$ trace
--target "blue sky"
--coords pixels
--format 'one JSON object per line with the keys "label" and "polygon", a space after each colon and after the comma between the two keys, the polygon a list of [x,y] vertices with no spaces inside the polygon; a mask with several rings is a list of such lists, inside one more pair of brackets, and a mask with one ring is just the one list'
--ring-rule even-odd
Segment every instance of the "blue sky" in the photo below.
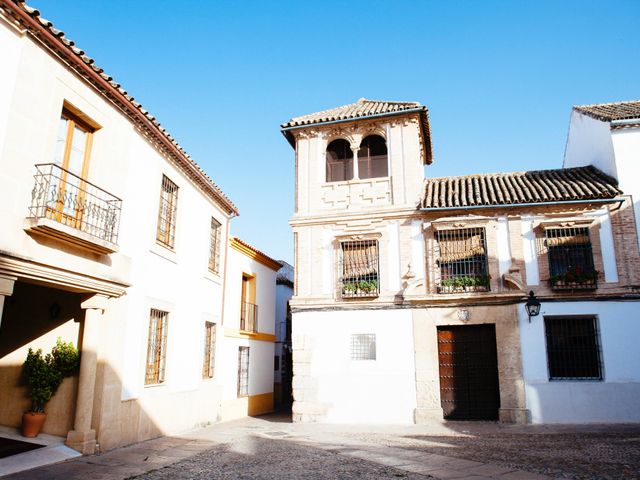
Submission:
{"label": "blue sky", "polygon": [[190,1],[127,1],[33,0],[29,1],[143,104],[234,201],[242,214],[232,222],[232,232],[271,256],[292,262],[292,235],[288,222],[293,210],[294,156],[278,127],[291,117],[349,103],[361,97],[386,100],[417,101],[429,106],[435,162],[425,170],[428,177],[484,172],[555,168],[561,166],[571,105],[640,99],[640,1],[402,1]]}

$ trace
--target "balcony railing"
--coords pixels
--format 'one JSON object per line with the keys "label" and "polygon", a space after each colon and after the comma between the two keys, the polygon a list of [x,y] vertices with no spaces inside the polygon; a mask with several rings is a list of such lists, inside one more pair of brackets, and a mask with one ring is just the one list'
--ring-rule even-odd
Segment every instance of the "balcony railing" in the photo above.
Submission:
{"label": "balcony railing", "polygon": [[258,331],[258,306],[252,303],[248,302],[242,302],[241,311],[240,326],[240,330],[254,333]]}
{"label": "balcony railing", "polygon": [[52,229],[56,231],[56,237],[87,246],[101,253],[109,253],[117,250],[118,234],[122,203],[122,200],[88,181],[55,164],[36,164],[35,184],[32,193],[32,202],[29,208],[30,230],[44,232]]}

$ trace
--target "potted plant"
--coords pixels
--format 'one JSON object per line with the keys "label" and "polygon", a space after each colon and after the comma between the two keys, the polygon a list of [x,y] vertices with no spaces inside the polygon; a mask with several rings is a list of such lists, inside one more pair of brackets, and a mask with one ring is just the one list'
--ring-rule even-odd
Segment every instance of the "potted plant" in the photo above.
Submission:
{"label": "potted plant", "polygon": [[44,408],[46,404],[56,392],[65,378],[78,372],[80,356],[78,351],[71,342],[67,343],[58,338],[51,352],[43,356],[41,348],[35,351],[30,348],[23,366],[22,373],[29,390],[28,394],[32,403],[31,410],[23,414],[22,428],[23,436],[28,437],[36,437],[39,433],[46,418]]}

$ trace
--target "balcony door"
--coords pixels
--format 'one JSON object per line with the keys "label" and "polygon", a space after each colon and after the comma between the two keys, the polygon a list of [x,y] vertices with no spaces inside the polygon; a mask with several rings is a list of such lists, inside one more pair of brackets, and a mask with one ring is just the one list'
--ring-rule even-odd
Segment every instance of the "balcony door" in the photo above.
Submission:
{"label": "balcony door", "polygon": [[59,121],[54,162],[61,170],[55,169],[50,187],[54,206],[53,214],[56,220],[77,228],[82,221],[85,199],[85,180],[88,174],[89,161],[93,135],[93,130],[87,123],[83,122],[66,110],[63,111]]}

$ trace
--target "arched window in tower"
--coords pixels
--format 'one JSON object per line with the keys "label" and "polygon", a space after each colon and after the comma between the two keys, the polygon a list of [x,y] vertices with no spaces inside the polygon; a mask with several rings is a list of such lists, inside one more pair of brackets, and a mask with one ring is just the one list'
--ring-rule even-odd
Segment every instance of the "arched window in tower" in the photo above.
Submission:
{"label": "arched window in tower", "polygon": [[353,179],[353,154],[349,141],[342,139],[338,139],[331,142],[328,146],[326,152],[326,178],[327,182],[344,181]]}
{"label": "arched window in tower", "polygon": [[363,139],[358,152],[358,168],[359,178],[363,179],[380,177],[384,177],[388,176],[388,160],[386,143],[384,138],[378,135],[370,135]]}

